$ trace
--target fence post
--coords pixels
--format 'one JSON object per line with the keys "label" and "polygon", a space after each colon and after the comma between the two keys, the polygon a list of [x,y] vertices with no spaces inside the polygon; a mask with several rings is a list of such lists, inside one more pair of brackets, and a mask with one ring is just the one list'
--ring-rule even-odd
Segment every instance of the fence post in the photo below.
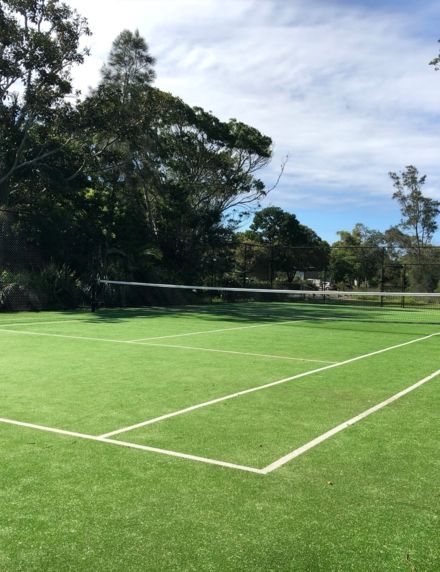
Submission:
{"label": "fence post", "polygon": [[[405,287],[406,281],[406,264],[404,264],[402,265],[401,284],[401,291],[404,292],[405,292],[406,286]],[[403,309],[405,306],[405,298],[403,295],[401,298],[401,305]]]}
{"label": "fence post", "polygon": [[274,287],[273,286],[273,260],[274,262],[273,253],[273,247],[274,246],[270,245],[270,249],[269,268],[269,276],[270,288]]}
{"label": "fence post", "polygon": [[246,288],[247,278],[247,244],[244,244],[244,265],[243,270],[242,287],[245,288]]}
{"label": "fence post", "polygon": [[[382,251],[381,264],[381,268],[380,287],[380,291],[384,293],[385,285],[385,247],[382,247],[381,251]],[[384,298],[382,295],[380,298],[380,303],[381,307],[383,306],[384,302]]]}

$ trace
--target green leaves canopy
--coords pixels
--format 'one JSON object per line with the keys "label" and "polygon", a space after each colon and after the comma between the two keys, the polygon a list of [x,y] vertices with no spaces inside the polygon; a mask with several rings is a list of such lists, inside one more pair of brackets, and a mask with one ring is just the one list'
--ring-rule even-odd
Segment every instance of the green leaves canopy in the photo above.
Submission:
{"label": "green leaves canopy", "polygon": [[[231,220],[233,210],[256,202],[265,195],[265,187],[255,174],[270,161],[272,141],[256,129],[236,120],[223,122],[201,108],[188,106],[181,99],[152,87],[154,60],[145,41],[137,32],[123,31],[114,42],[99,84],[86,98],[68,105],[61,95],[70,93],[69,64],[59,76],[58,91],[47,101],[39,101],[38,116],[23,138],[25,145],[18,143],[19,155],[25,157],[25,163],[18,163],[8,176],[8,203],[20,211],[19,226],[51,260],[66,262],[76,269],[115,275],[146,277],[153,272],[165,279],[171,275],[182,278],[199,275],[203,270],[210,251],[231,239],[234,224]],[[70,31],[83,32],[84,21],[57,2],[36,5],[47,19],[48,6],[65,11],[58,16]],[[32,109],[27,99],[18,95],[16,101],[25,109]],[[80,62],[83,55],[76,51],[67,62]],[[35,81],[42,76],[36,63],[32,63]],[[26,153],[32,154],[32,162],[27,162]],[[12,146],[8,144],[4,147],[9,154]]]}
{"label": "green leaves canopy", "polygon": [[42,164],[71,139],[65,128],[73,108],[64,99],[72,93],[71,72],[72,65],[81,64],[87,51],[79,48],[80,36],[89,34],[86,21],[67,5],[55,0],[0,0],[0,28],[2,32],[0,38],[0,203],[7,203],[9,195],[9,184],[13,178]]}

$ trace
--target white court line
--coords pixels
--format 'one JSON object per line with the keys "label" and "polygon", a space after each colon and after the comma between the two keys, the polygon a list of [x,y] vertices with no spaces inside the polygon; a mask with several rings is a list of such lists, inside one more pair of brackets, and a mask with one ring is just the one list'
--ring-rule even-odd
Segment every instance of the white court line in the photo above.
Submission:
{"label": "white court line", "polygon": [[200,462],[262,475],[266,475],[274,471],[318,445],[333,436],[383,408],[404,396],[431,380],[440,375],[440,369],[435,372],[369,409],[337,426],[261,469],[247,466],[179,452],[147,446],[129,442],[110,439],[103,436],[97,436],[70,431],[4,418],[0,418],[0,423],[9,424],[83,439],[151,452],[173,457]]}
{"label": "white court line", "polygon": [[220,329],[199,331],[186,333],[152,337],[130,340],[130,342],[140,342],[152,340],[164,339],[187,336],[206,334],[245,329],[264,327],[280,325],[303,322],[306,320],[302,319],[298,320],[296,319],[294,320],[283,321],[277,322],[272,322],[268,323],[234,327],[230,328],[224,328]]}
{"label": "white court line", "polygon": [[131,340],[120,340],[81,336],[75,336],[42,332],[38,332],[15,330],[4,330],[0,328],[0,332],[4,332],[27,335],[62,338],[78,340],[105,342],[113,343],[126,344],[141,346],[148,346],[174,349],[178,348],[186,350],[196,350],[208,352],[216,352],[235,355],[241,355],[268,358],[289,360],[322,363],[336,363],[334,362],[286,356],[282,356],[267,354],[263,354],[225,350],[178,345],[169,344],[147,343]]}
{"label": "white court line", "polygon": [[0,326],[3,327],[13,326],[32,325],[30,326],[36,325],[57,324],[77,322],[83,322],[83,320],[78,318],[76,319],[67,320],[45,321],[23,322],[8,323],[4,324],[0,323]]}
{"label": "white court line", "polygon": [[353,425],[404,396],[431,380],[440,375],[440,369],[435,372],[380,403],[366,410],[360,414],[342,423],[312,440],[304,445],[296,449],[272,463],[262,469],[262,474],[267,474],[277,469],[311,449],[340,432]]}
{"label": "white court line", "polygon": [[176,348],[190,350],[197,350],[202,351],[223,353],[228,354],[250,356],[267,358],[274,359],[289,360],[306,362],[319,363],[332,364],[337,362],[325,360],[303,358],[286,356],[269,354],[264,354],[248,352],[243,352],[230,350],[226,350],[207,348],[182,345],[168,344],[148,343],[138,342],[130,342],[140,345],[167,348]]}
{"label": "white court line", "polygon": [[151,340],[179,337],[227,331],[277,325],[281,324],[296,323],[304,322],[304,320],[290,320],[283,322],[274,322],[262,324],[251,325],[213,330],[209,330],[194,332],[146,338],[131,340],[120,340],[83,336],[76,336],[43,332],[36,332],[6,329],[4,331],[0,326],[0,331],[21,334],[55,337],[61,338],[108,342],[131,344],[141,344],[141,342]]}
{"label": "white court line", "polygon": [[321,372],[348,364],[415,343],[440,335],[440,332],[436,333],[378,350],[319,368],[311,370],[272,382],[230,394],[211,400],[188,407],[154,418],[101,435],[101,437],[105,438],[157,423],[168,419],[228,400],[248,394],[266,389]]}
{"label": "white court line", "polygon": [[261,469],[227,462],[199,456],[163,449],[147,446],[129,442],[102,438],[97,436],[59,429],[5,418],[0,418],[0,423],[8,424],[18,426],[69,436],[87,440],[130,448],[150,452],[156,453],[168,456],[210,464],[219,466],[258,474],[262,474]]}
{"label": "white court line", "polygon": [[53,337],[65,339],[70,339],[92,341],[107,342],[112,343],[131,344],[135,344],[135,342],[130,341],[110,339],[93,337],[81,336],[76,336],[43,332],[23,331],[19,330],[5,329],[0,328],[0,332],[26,335],[46,337]]}

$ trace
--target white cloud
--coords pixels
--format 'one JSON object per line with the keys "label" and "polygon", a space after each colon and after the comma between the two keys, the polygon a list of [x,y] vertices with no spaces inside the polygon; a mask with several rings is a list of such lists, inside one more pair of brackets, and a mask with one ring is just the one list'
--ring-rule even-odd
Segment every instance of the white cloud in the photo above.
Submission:
{"label": "white cloud", "polygon": [[398,9],[366,8],[359,2],[341,3],[321,0],[114,0],[99,1],[70,0],[70,4],[89,19],[94,35],[90,40],[93,56],[76,74],[76,82],[84,89],[97,82],[98,72],[115,37],[124,28],[139,28],[157,59],[157,86],[180,96],[190,104],[202,106],[224,119],[235,117],[256,127],[274,139],[276,157],[264,176],[269,183],[275,179],[282,157],[289,152],[290,158],[278,195],[285,207],[337,204],[360,206],[389,198],[392,188],[387,173],[414,163],[428,178],[427,192],[440,198],[440,124],[437,114],[439,104],[440,76],[428,63],[437,52],[436,37],[421,32],[435,9],[426,2],[423,12],[419,3]]}

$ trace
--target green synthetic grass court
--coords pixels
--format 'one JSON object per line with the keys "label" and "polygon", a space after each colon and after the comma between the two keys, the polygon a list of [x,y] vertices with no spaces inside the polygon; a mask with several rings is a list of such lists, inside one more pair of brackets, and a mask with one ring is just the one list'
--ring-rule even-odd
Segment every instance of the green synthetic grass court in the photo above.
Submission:
{"label": "green synthetic grass court", "polygon": [[143,570],[147,569],[214,570],[434,570],[439,568],[439,498],[440,314],[439,310],[342,307],[296,304],[252,303],[196,307],[102,310],[95,314],[68,312],[0,314],[0,444],[2,453],[0,547],[0,570]]}

